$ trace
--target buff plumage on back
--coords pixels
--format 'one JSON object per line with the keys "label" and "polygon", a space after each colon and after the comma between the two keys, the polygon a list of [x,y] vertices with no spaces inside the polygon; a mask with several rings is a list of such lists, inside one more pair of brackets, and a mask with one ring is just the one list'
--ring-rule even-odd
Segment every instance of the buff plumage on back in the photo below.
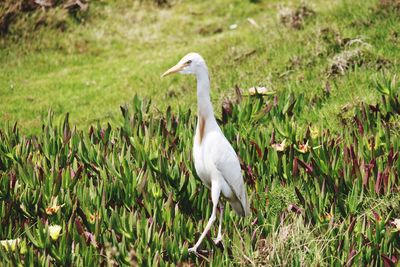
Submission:
{"label": "buff plumage on back", "polygon": [[200,116],[199,119],[199,127],[200,133],[199,138],[199,142],[201,145],[204,135],[205,126],[206,122],[204,118]]}

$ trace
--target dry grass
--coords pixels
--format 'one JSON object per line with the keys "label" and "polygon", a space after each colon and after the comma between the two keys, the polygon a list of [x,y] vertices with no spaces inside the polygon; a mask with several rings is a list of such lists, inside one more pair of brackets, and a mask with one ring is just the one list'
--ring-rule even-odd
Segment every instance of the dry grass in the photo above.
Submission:
{"label": "dry grass", "polygon": [[279,228],[266,238],[259,240],[257,244],[258,250],[258,254],[254,260],[257,266],[323,266],[324,258],[324,250],[333,240],[326,237],[327,233],[321,236],[318,232],[318,229],[310,225],[305,224],[303,217],[292,214],[290,214],[282,223]]}
{"label": "dry grass", "polygon": [[371,55],[370,51],[372,47],[371,45],[364,41],[360,38],[356,38],[354,39],[348,40],[344,46],[343,51],[337,54],[330,60],[330,64],[327,72],[329,76],[340,74],[341,75],[345,75],[346,71],[355,67],[360,66],[364,64],[370,60],[370,55]]}

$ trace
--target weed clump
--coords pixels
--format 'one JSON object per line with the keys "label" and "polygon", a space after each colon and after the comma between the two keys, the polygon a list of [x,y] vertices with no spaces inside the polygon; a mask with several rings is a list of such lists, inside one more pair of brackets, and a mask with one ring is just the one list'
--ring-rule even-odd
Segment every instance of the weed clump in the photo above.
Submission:
{"label": "weed clump", "polygon": [[348,40],[349,39],[342,38],[340,32],[335,29],[328,27],[319,30],[318,35],[319,39],[322,40],[326,47],[326,54],[333,54],[337,53],[341,51]]}
{"label": "weed clump", "polygon": [[342,50],[331,58],[330,63],[328,67],[327,72],[328,77],[338,75],[343,75],[349,70],[353,69],[357,67],[366,66],[379,70],[391,67],[391,61],[385,58],[375,55],[372,50],[372,46],[368,43],[364,41],[360,38],[356,38],[352,39],[344,39],[337,43],[339,45],[343,45],[337,48]]}
{"label": "weed clump", "polygon": [[324,44],[324,48],[321,54],[323,56],[330,56],[329,64],[325,72],[326,72],[328,77],[339,75],[343,75],[348,71],[358,67],[364,66],[378,70],[387,69],[392,66],[392,62],[388,59],[374,53],[372,45],[367,42],[361,37],[351,38],[347,37],[343,37],[339,31],[330,27],[326,27],[319,30],[318,34],[319,38]]}
{"label": "weed clump", "polygon": [[361,41],[361,45],[353,48],[351,43],[341,52],[337,54],[332,58],[328,71],[328,76],[337,75],[337,74],[344,75],[348,69],[350,69],[354,67],[363,65],[364,62],[369,53],[370,45]]}
{"label": "weed clump", "polygon": [[303,3],[301,5],[296,8],[292,9],[293,8],[283,7],[281,8],[278,15],[281,23],[286,26],[298,30],[303,28],[306,20],[311,17],[312,17],[316,14],[315,11]]}
{"label": "weed clump", "polygon": [[[306,266],[316,262],[321,263],[323,258],[323,248],[333,243],[334,239],[324,238],[318,239],[316,235],[317,231],[310,225],[304,224],[303,218],[300,216],[298,217],[293,214],[287,214],[281,223],[267,238],[259,240],[257,244],[259,253],[256,260],[258,266],[274,266],[278,265],[283,266],[288,266],[297,261],[300,266]],[[307,253],[303,252],[306,247]],[[287,255],[284,258],[283,255]]]}

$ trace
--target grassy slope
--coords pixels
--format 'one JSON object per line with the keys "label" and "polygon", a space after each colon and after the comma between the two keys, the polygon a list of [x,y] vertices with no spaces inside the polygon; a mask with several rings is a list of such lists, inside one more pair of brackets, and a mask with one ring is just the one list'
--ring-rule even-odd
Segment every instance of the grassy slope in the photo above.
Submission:
{"label": "grassy slope", "polygon": [[[308,99],[321,95],[327,79],[326,71],[330,59],[336,54],[329,49],[330,44],[322,40],[320,29],[328,28],[339,33],[342,38],[360,38],[373,46],[371,52],[373,61],[378,57],[392,61],[390,72],[395,73],[399,71],[398,61],[400,50],[396,43],[387,40],[400,20],[394,16],[386,20],[375,14],[376,1],[336,1],[327,5],[325,1],[315,1],[310,5],[316,12],[316,16],[307,20],[303,30],[295,30],[281,25],[277,16],[280,6],[274,1],[264,1],[258,4],[252,4],[245,1],[221,1],[194,3],[178,3],[169,8],[162,9],[125,1],[109,4],[93,3],[86,24],[77,26],[72,21],[66,34],[47,28],[28,36],[32,40],[15,43],[6,42],[0,53],[0,70],[1,122],[18,120],[28,134],[38,132],[42,118],[51,107],[57,114],[71,113],[72,122],[84,127],[98,120],[104,122],[115,117],[120,105],[131,100],[134,94],[151,97],[159,109],[164,109],[169,105],[195,108],[194,80],[185,78],[160,79],[159,75],[187,52],[197,51],[204,55],[211,69],[214,103],[220,103],[223,96],[232,94],[233,88],[236,84],[243,88],[259,85],[269,86],[279,91],[291,90],[304,93]],[[343,105],[364,100],[372,103],[377,96],[371,85],[371,78],[376,72],[375,67],[371,65],[354,70],[342,77],[329,80],[332,84],[332,97],[321,107],[312,107],[301,115],[304,121],[316,122],[330,128],[336,128],[336,116]],[[247,22],[248,17],[252,18],[262,27],[258,29]],[[237,30],[229,30],[229,24],[238,23]],[[291,58],[299,62],[290,68]],[[254,49],[254,55],[241,57]],[[213,33],[218,29],[222,29],[222,33]],[[289,6],[299,4],[290,1]],[[370,26],[363,26],[366,21]]]}

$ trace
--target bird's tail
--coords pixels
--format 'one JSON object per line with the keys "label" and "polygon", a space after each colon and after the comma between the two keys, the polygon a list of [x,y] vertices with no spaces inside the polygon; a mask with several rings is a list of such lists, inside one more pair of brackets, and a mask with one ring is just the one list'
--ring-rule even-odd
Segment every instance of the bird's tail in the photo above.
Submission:
{"label": "bird's tail", "polygon": [[249,203],[246,191],[244,189],[240,199],[235,199],[235,201],[231,201],[230,203],[232,207],[238,215],[244,217],[250,215],[251,212]]}
{"label": "bird's tail", "polygon": [[244,208],[244,216],[247,216],[251,214],[250,206],[250,202],[249,204],[247,193],[245,189],[244,191],[244,200],[243,202],[245,203],[242,203]]}

